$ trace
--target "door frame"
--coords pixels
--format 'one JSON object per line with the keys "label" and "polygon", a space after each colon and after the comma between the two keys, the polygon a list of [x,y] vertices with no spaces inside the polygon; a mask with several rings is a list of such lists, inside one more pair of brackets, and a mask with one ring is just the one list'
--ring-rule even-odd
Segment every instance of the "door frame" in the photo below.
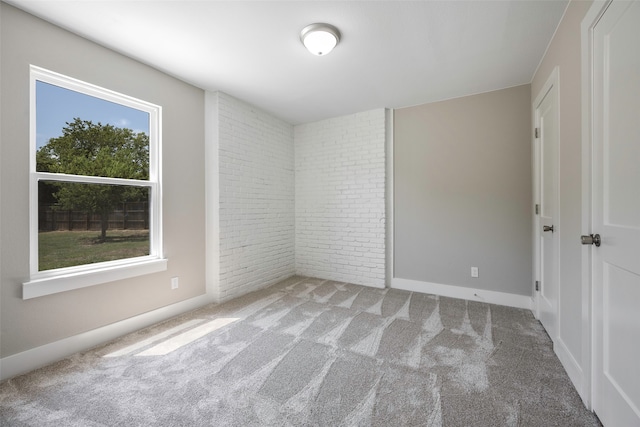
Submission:
{"label": "door frame", "polygon": [[[581,86],[582,104],[581,118],[582,122],[582,206],[581,233],[586,236],[592,233],[593,204],[592,197],[593,175],[592,177],[593,159],[593,112],[592,93],[594,85],[593,69],[594,65],[593,56],[593,38],[594,28],[608,7],[612,0],[595,0],[585,16],[581,24],[581,60],[582,88]],[[592,269],[592,246],[582,246],[581,260],[582,270],[581,274],[582,290],[582,350],[584,371],[582,389],[578,391],[588,409],[593,411],[593,402],[594,398],[593,379],[596,375],[594,362],[598,349],[594,348],[595,336],[594,300],[593,295],[594,291]]]}
{"label": "door frame", "polygon": [[[540,119],[538,108],[551,89],[555,87],[556,93],[556,111],[558,111],[558,139],[560,135],[560,128],[561,124],[559,118],[560,97],[559,82],[559,66],[555,66],[532,104],[532,122],[534,131],[532,137],[533,171],[533,205],[534,209],[533,222],[533,259],[534,275],[532,287],[532,292],[534,296],[535,311],[534,314],[536,319],[540,319],[540,292],[536,291],[535,287],[535,283],[542,280],[541,273],[541,263],[540,214],[535,212],[535,205],[541,205],[540,197],[541,193],[540,182],[542,175],[542,164],[540,143],[540,139],[535,137],[535,129],[540,127]],[[558,141],[557,160],[556,203],[555,216],[554,220],[559,224],[560,204],[560,172],[559,168],[560,164],[560,141]],[[559,269],[556,279],[559,287]],[[559,252],[556,250],[556,257],[559,258]],[[554,342],[557,337],[551,337]],[[559,331],[559,317],[557,326]]]}

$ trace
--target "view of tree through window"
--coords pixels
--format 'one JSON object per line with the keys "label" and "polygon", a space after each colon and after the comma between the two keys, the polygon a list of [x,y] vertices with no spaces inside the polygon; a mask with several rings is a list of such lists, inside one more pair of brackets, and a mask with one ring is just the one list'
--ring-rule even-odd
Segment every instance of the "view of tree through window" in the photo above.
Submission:
{"label": "view of tree through window", "polygon": [[[42,271],[149,255],[150,251],[149,220],[150,185],[146,183],[150,177],[149,113],[41,81],[36,81],[36,171],[41,177],[38,181],[38,271]],[[86,177],[117,178],[99,182]]]}

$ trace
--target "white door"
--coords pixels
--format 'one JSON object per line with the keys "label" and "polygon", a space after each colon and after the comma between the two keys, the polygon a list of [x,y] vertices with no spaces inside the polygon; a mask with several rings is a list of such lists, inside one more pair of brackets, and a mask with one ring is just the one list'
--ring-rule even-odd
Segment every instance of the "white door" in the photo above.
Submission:
{"label": "white door", "polygon": [[594,349],[594,382],[593,407],[605,426],[640,426],[640,1],[631,2],[613,1],[594,28],[593,49],[593,192],[592,233],[600,234],[602,241],[600,248],[592,245],[593,279]]}
{"label": "white door", "polygon": [[537,131],[537,164],[538,188],[536,225],[538,256],[538,280],[539,291],[537,295],[537,315],[550,337],[555,342],[558,331],[559,273],[558,258],[559,250],[558,227],[559,191],[558,178],[559,138],[559,129],[558,124],[559,118],[557,81],[558,73],[556,68],[543,88],[535,103],[535,119]]}

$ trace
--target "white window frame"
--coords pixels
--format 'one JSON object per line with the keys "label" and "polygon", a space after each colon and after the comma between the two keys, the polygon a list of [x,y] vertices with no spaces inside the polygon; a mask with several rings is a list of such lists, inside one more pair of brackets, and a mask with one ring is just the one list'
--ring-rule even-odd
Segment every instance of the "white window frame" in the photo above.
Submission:
{"label": "white window frame", "polygon": [[[161,118],[162,108],[157,105],[125,95],[35,66],[30,65],[30,182],[29,186],[30,198],[30,275],[29,280],[23,283],[23,299],[28,299],[166,270],[168,261],[163,257],[162,230],[161,152]],[[61,174],[36,171],[36,81],[47,83],[149,113],[149,180],[139,180],[103,177]],[[43,271],[39,271],[38,258],[38,184],[40,180],[94,184],[104,184],[136,186],[149,188],[150,197],[149,206],[149,225],[150,253],[146,256],[69,267]]]}

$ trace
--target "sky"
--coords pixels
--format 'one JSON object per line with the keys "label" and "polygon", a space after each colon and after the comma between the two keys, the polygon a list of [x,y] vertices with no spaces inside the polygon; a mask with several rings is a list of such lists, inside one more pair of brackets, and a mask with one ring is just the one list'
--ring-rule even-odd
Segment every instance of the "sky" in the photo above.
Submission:
{"label": "sky", "polygon": [[137,132],[144,132],[149,135],[149,113],[121,105],[46,83],[37,80],[36,85],[36,144],[38,149],[47,143],[49,139],[61,136],[63,127],[65,127],[67,122],[71,122],[76,118],[92,121],[94,123],[110,124],[117,127],[129,128]]}

